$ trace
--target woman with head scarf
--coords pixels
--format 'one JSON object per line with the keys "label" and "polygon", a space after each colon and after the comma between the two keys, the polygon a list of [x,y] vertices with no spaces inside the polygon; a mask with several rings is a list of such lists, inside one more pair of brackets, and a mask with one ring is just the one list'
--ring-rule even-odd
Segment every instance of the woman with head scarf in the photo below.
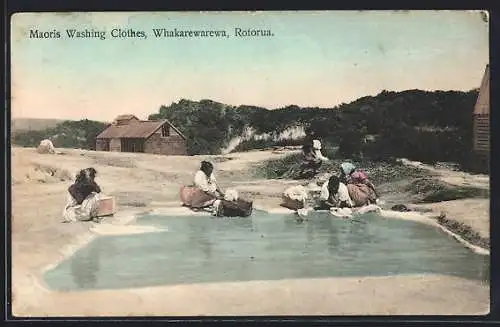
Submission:
{"label": "woman with head scarf", "polygon": [[317,174],[319,169],[321,166],[323,161],[328,161],[329,159],[325,157],[321,153],[321,144],[318,140],[314,140],[310,143],[305,143],[302,148],[302,153],[303,157],[301,165],[300,176],[310,175],[313,176]]}
{"label": "woman with head scarf", "polygon": [[310,126],[305,129],[306,135],[304,139],[304,144],[302,148],[303,158],[301,165],[300,175],[302,176],[309,175],[313,176],[317,174],[319,169],[324,161],[330,160],[322,154],[321,150],[322,146],[320,141],[317,136],[314,130]]}
{"label": "woman with head scarf", "polygon": [[182,203],[186,206],[198,209],[209,207],[219,198],[224,198],[224,193],[217,183],[214,173],[213,174],[214,169],[213,164],[207,161],[202,161],[200,168],[195,174],[193,184],[190,186],[182,186],[180,195]]}
{"label": "woman with head scarf", "polygon": [[94,168],[90,167],[80,171],[76,177],[75,181],[68,189],[69,194],[68,195],[67,203],[63,211],[64,222],[81,221],[87,221],[92,220],[97,217],[99,194],[101,193],[101,189],[95,180],[97,173]]}
{"label": "woman with head scarf", "polygon": [[351,199],[346,185],[340,181],[339,177],[334,175],[330,177],[328,181],[325,182],[321,188],[320,199],[322,203],[321,208],[329,208],[333,207],[338,208],[349,208],[353,207],[353,203]]}
{"label": "woman with head scarf", "polygon": [[373,184],[368,178],[367,174],[364,171],[356,169],[356,168],[352,163],[348,162],[341,163],[341,170],[339,178],[341,182],[346,184],[351,198],[355,206],[362,206],[377,203],[378,195]]}
{"label": "woman with head scarf", "polygon": [[323,155],[321,151],[322,147],[321,143],[318,139],[314,139],[312,143],[312,145],[313,151],[316,157],[322,161],[329,161],[329,159]]}

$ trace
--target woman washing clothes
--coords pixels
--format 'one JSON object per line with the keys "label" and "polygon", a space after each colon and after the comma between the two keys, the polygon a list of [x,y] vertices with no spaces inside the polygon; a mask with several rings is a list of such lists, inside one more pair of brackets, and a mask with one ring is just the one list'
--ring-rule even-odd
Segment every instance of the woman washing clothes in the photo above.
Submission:
{"label": "woman washing clothes", "polygon": [[330,160],[321,153],[321,142],[315,139],[310,142],[305,143],[302,148],[303,156],[303,161],[301,166],[300,176],[309,175],[313,176],[317,174],[319,169],[324,161]]}
{"label": "woman washing clothes", "polygon": [[350,197],[355,205],[353,206],[359,207],[371,204],[376,204],[379,197],[374,186],[363,171],[357,169],[353,164],[348,162],[341,163],[340,181],[346,184],[349,192]]}
{"label": "woman washing clothes", "polygon": [[97,217],[98,209],[98,196],[101,192],[101,189],[95,180],[97,173],[94,168],[87,168],[80,171],[75,179],[75,183],[70,186],[68,190],[69,194],[68,195],[67,203],[63,211],[63,222],[86,221],[90,221]]}
{"label": "woman washing clothes", "polygon": [[311,144],[304,144],[302,148],[302,152],[303,158],[301,166],[300,176],[310,175],[315,176],[318,172],[318,171],[322,164],[322,160],[316,156],[316,155]]}
{"label": "woman washing clothes", "polygon": [[194,177],[194,183],[190,186],[183,186],[181,189],[180,195],[183,205],[195,209],[201,209],[211,207],[216,200],[224,197],[224,193],[217,183],[214,173],[213,174],[214,168],[211,162],[206,161],[202,161],[200,169],[196,173]]}
{"label": "woman washing clothes", "polygon": [[323,210],[334,208],[349,208],[353,207],[353,203],[349,195],[348,189],[346,185],[340,181],[339,177],[335,176],[331,176],[328,181],[324,183],[321,189],[320,198],[320,207],[315,209]]}

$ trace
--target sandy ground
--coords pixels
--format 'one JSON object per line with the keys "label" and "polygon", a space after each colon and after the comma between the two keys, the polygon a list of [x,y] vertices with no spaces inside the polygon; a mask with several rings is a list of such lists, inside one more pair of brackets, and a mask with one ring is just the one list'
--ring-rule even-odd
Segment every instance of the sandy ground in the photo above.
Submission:
{"label": "sandy ground", "polygon": [[[463,199],[459,200],[446,201],[422,205],[417,206],[431,209],[438,215],[444,214],[446,217],[470,227],[482,237],[489,240],[490,236],[490,203],[489,199]],[[473,187],[485,189],[490,189],[490,179],[488,175],[474,174],[474,175],[459,171],[453,171],[448,169],[438,168],[418,162],[402,159],[403,163],[412,166],[425,169],[427,170],[443,181],[453,185],[465,187]]]}
{"label": "sandy ground", "polygon": [[[191,182],[192,176],[202,159],[210,158],[215,162],[220,183],[225,187],[236,186],[240,192],[253,198],[257,206],[278,206],[283,188],[295,182],[280,180],[253,180],[248,170],[261,161],[286,154],[274,154],[268,151],[257,151],[225,156],[232,160],[204,156],[184,157],[171,157],[150,155],[96,152],[79,150],[63,150],[57,155],[42,155],[29,148],[12,148],[12,304],[13,314],[17,316],[95,316],[104,315],[119,316],[142,315],[251,315],[328,314],[485,314],[489,312],[489,286],[473,281],[446,276],[406,276],[375,278],[339,278],[269,281],[171,286],[125,290],[108,290],[60,293],[46,290],[41,279],[42,270],[64,257],[72,246],[91,237],[92,223],[64,224],[60,222],[70,176],[85,167],[92,166],[98,170],[98,181],[105,193],[116,197],[120,211],[143,211],[161,207],[178,205],[178,191],[180,185]],[[489,217],[481,216],[482,205],[478,204],[477,211],[465,199],[450,206],[443,202],[438,210],[467,210],[476,221],[470,220],[471,227],[480,230],[489,223]]]}
{"label": "sandy ground", "polygon": [[489,219],[490,215],[490,204],[488,199],[464,199],[463,200],[443,201],[443,202],[421,205],[419,206],[430,208],[435,212],[445,213],[447,217],[450,217],[455,220],[461,222],[470,227],[480,235],[481,237],[489,239],[490,237],[490,223]]}

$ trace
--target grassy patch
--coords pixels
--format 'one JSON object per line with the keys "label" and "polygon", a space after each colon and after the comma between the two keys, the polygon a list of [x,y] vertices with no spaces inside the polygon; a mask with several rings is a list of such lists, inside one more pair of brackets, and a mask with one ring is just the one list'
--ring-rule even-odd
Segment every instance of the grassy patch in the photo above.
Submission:
{"label": "grassy patch", "polygon": [[[384,161],[376,161],[368,160],[352,161],[356,166],[361,168],[369,174],[371,181],[375,184],[387,183],[409,178],[419,178],[430,175],[427,171],[414,167],[407,166],[394,160],[389,159]],[[294,179],[298,178],[298,173],[300,169],[301,153],[293,154],[277,159],[270,160],[263,163],[255,170],[257,176],[261,178],[276,179],[284,178],[287,179]],[[340,168],[340,164],[346,160],[330,156],[331,160],[323,163],[322,167],[319,169],[319,173],[338,173]],[[332,154],[336,152],[336,149],[327,149],[323,152]]]}
{"label": "grassy patch", "polygon": [[486,249],[490,249],[490,243],[489,239],[481,237],[478,233],[472,230],[472,228],[464,224],[451,219],[446,218],[444,215],[437,218],[438,222],[443,226],[455,233],[459,235],[469,242],[475,245]]}
{"label": "grassy patch", "polygon": [[418,202],[425,203],[429,203],[454,200],[469,198],[489,198],[489,190],[473,187],[455,186],[433,178],[421,178],[414,181],[405,189],[413,194],[422,196],[422,199]]}
{"label": "grassy patch", "polygon": [[269,160],[257,166],[254,170],[254,175],[259,178],[273,179],[290,178],[295,178],[294,174],[294,170],[298,171],[299,167],[300,158],[300,154],[292,154],[278,159]]}

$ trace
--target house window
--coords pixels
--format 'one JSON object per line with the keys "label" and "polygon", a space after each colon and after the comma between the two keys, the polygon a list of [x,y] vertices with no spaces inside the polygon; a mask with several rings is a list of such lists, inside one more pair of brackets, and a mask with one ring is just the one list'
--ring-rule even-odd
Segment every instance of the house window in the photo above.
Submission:
{"label": "house window", "polygon": [[170,129],[168,125],[163,125],[161,130],[162,134],[162,137],[166,137],[170,136]]}

